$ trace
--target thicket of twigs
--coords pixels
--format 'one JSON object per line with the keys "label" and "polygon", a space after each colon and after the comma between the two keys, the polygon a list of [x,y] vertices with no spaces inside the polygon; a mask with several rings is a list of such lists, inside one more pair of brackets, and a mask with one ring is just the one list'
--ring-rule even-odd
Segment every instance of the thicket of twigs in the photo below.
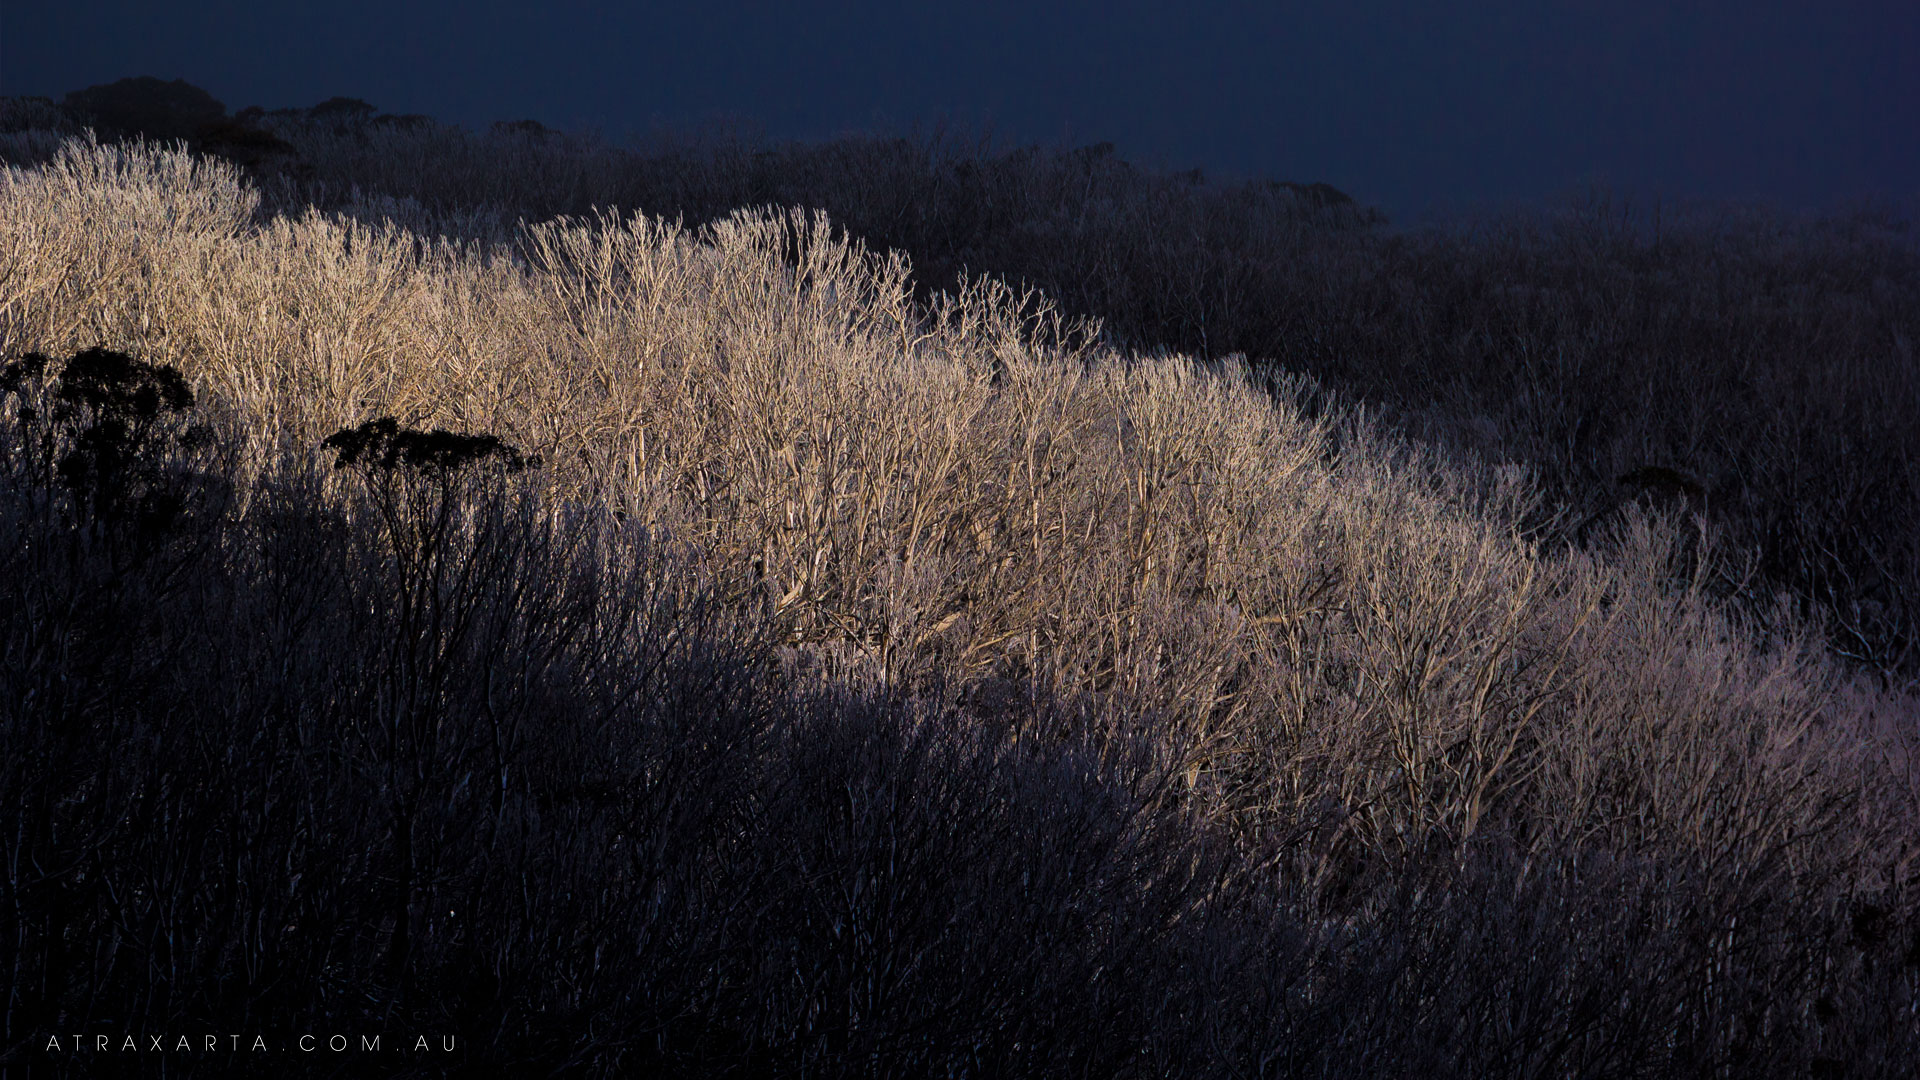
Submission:
{"label": "thicket of twigs", "polygon": [[1909,419],[1920,412],[1920,243],[1909,221],[1873,206],[1817,219],[1738,207],[1631,207],[1601,192],[1552,214],[1516,213],[1464,228],[1400,232],[1324,185],[1207,183],[1197,174],[1161,174],[1129,165],[1105,145],[1074,150],[1006,149],[949,134],[772,147],[726,138],[657,143],[640,152],[518,124],[477,135],[419,120],[382,124],[290,111],[264,119],[302,163],[272,186],[286,205],[349,204],[356,189],[428,229],[506,239],[514,222],[615,206],[699,225],[749,205],[818,207],[874,250],[908,254],[921,300],[983,273],[1041,289],[1070,317],[1098,317],[1111,344],[1212,358],[1244,353],[1259,371],[1302,373],[1390,411],[1420,437],[1487,458],[1525,463],[1560,518],[1531,523],[1550,539],[1576,543],[1623,502],[1654,496],[1704,513],[1729,556],[1719,590],[1762,616],[1782,591],[1840,653],[1912,687],[1920,621],[1920,431]]}
{"label": "thicket of twigs", "polygon": [[1553,459],[1494,464],[1513,418],[1430,412],[1433,428],[1494,431],[1492,448],[1413,442],[1302,375],[1255,374],[1243,360],[1128,354],[1042,297],[976,278],[930,296],[900,255],[875,255],[815,214],[738,211],[698,229],[612,212],[506,230],[501,216],[363,196],[330,212],[272,213],[232,166],[171,151],[15,140],[0,192],[0,499],[0,797],[20,818],[1,840],[10,1062],[47,1029],[329,1026],[457,1031],[472,1065],[577,1073],[1099,1075],[1896,1075],[1920,1053],[1920,947],[1912,898],[1919,776],[1911,701],[1830,654],[1830,628],[1730,577],[1714,503],[1695,515],[1680,467],[1667,469],[1682,498],[1558,512]]}

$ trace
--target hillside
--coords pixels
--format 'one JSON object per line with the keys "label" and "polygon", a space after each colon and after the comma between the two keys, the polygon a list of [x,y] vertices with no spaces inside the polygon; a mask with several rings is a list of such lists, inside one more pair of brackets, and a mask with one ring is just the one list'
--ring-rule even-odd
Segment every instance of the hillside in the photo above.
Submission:
{"label": "hillside", "polygon": [[1726,558],[1715,590],[1765,619],[1782,593],[1838,654],[1911,687],[1920,607],[1920,480],[1916,482],[1920,253],[1912,223],[1871,207],[1819,218],[1749,207],[1622,206],[1603,191],[1553,214],[1517,213],[1447,230],[1400,231],[1324,184],[1209,184],[1198,173],[1160,174],[1128,165],[1109,144],[1079,149],[1008,148],[946,132],[915,140],[854,137],[819,145],[760,146],[720,137],[622,147],[520,121],[478,135],[340,97],[308,109],[248,110],[210,122],[221,106],[188,86],[126,81],[27,109],[10,126],[112,120],[116,130],[184,138],[253,170],[272,210],[297,214],[305,205],[402,221],[421,232],[493,243],[511,238],[515,223],[616,207],[698,227],[744,207],[816,207],[874,251],[900,251],[913,262],[916,300],[957,292],[968,273],[1041,289],[1068,318],[1098,320],[1104,341],[1121,349],[1247,358],[1258,373],[1304,373],[1452,452],[1525,466],[1553,511],[1528,525],[1546,541],[1575,543],[1627,501],[1678,501],[1702,512]]}
{"label": "hillside", "polygon": [[458,1033],[464,1066],[576,1073],[1098,1075],[1898,1075],[1916,1056],[1920,739],[1911,692],[1912,498],[1911,238],[1891,221],[1688,223],[1649,239],[1601,215],[1411,238],[1311,187],[1224,188],[1136,171],[1108,153],[972,155],[902,142],[641,154],[523,127],[476,135],[341,109],[241,120],[289,149],[263,164],[37,128],[0,137],[0,619],[0,797],[22,811],[8,837],[9,1062],[45,1052],[37,1036],[135,1016],[143,1028],[273,1029],[319,1014],[340,1028]]}

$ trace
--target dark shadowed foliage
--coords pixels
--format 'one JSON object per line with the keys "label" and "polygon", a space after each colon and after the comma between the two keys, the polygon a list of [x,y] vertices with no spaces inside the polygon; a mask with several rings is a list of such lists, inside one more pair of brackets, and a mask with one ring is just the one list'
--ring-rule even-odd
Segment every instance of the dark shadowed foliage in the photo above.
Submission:
{"label": "dark shadowed foliage", "polygon": [[39,491],[56,483],[70,499],[72,524],[111,545],[122,558],[143,552],[166,537],[205,492],[208,478],[189,464],[211,446],[214,434],[207,426],[188,422],[194,399],[178,370],[137,361],[124,354],[97,347],[77,353],[60,366],[58,377],[49,380],[50,358],[34,353],[0,367],[0,403],[11,399],[15,429],[10,464]]}
{"label": "dark shadowed foliage", "polygon": [[62,103],[77,121],[94,127],[107,135],[141,135],[154,140],[192,139],[207,127],[225,119],[226,107],[204,90],[181,80],[164,81],[151,76],[139,76],[69,92]]}
{"label": "dark shadowed foliage", "polygon": [[1712,864],[1591,852],[1521,859],[1503,839],[1386,857],[1353,851],[1334,818],[1250,848],[1192,815],[1151,746],[1123,733],[1018,739],[952,708],[825,681],[655,539],[604,511],[550,503],[519,452],[495,439],[369,421],[326,440],[347,487],[333,496],[309,458],[283,460],[248,499],[170,520],[171,559],[114,564],[109,551],[63,540],[158,477],[206,461],[187,392],[171,369],[92,349],[65,361],[16,360],[0,378],[0,797],[18,816],[0,840],[5,879],[2,1061],[12,1070],[134,1076],[149,1063],[107,1056],[48,1058],[44,1033],[326,1030],[452,1034],[459,1048],[427,1059],[201,1056],[167,1065],[188,1074],[688,1076],[1538,1076],[1795,1075],[1844,1062],[1848,1075],[1897,1077],[1918,1046],[1911,1021],[1912,919],[1892,901],[1757,893]]}
{"label": "dark shadowed foliage", "polygon": [[340,96],[335,96],[306,109],[306,115],[311,119],[322,122],[346,124],[366,123],[379,111],[376,107],[362,99]]}
{"label": "dark shadowed foliage", "polygon": [[337,468],[357,467],[369,471],[391,472],[397,469],[450,472],[495,461],[510,473],[538,463],[537,458],[530,462],[518,450],[489,435],[465,435],[442,430],[422,431],[401,428],[393,417],[384,417],[335,433],[322,443],[323,448],[335,451]]}

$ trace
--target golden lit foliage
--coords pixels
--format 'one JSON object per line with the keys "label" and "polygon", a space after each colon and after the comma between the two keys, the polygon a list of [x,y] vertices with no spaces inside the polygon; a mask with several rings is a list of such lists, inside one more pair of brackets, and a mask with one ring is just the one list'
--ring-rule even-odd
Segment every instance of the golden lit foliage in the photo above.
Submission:
{"label": "golden lit foliage", "polygon": [[1256,836],[1299,822],[1330,796],[1346,809],[1346,834],[1372,846],[1463,841],[1494,823],[1533,844],[1588,843],[1841,862],[1909,850],[1913,791],[1879,763],[1912,750],[1867,729],[1892,704],[1836,695],[1841,678],[1799,642],[1768,640],[1713,606],[1690,571],[1688,523],[1628,515],[1601,555],[1538,550],[1519,533],[1531,497],[1525,479],[1392,440],[1353,410],[1307,414],[1304,382],[1258,385],[1242,364],[1114,355],[1038,296],[979,279],[927,310],[914,305],[908,265],[850,243],[819,214],[745,210],[697,232],[639,215],[544,222],[489,250],[317,213],[257,220],[257,199],[231,167],[164,151],[72,143],[44,168],[7,170],[0,193],[0,352],[61,351],[99,342],[184,371],[197,391],[233,408],[254,441],[253,468],[372,417],[496,434],[545,458],[556,496],[618,509],[703,564],[736,603],[770,607],[801,662],[858,682],[948,702],[1037,738],[1065,730],[1148,735],[1209,813]]}

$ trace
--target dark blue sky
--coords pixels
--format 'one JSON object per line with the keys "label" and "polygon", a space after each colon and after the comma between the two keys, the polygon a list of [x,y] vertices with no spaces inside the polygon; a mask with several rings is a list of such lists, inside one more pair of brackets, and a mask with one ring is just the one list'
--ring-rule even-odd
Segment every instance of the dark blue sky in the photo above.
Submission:
{"label": "dark blue sky", "polygon": [[1135,161],[1225,175],[1328,181],[1404,220],[1428,209],[1551,197],[1599,180],[1628,191],[1674,199],[1762,198],[1804,208],[1875,194],[1911,207],[1920,195],[1920,0],[1327,0],[1317,3],[954,0],[820,3],[699,0],[672,4],[312,2],[243,3],[139,0],[6,0],[0,10],[0,93],[49,95],[138,73],[188,79],[232,107],[307,105],[337,94],[473,126],[528,117],[561,127],[596,126],[610,136],[726,118],[775,138],[824,136],[847,130],[903,131],[946,115],[1017,141],[1113,141]]}

